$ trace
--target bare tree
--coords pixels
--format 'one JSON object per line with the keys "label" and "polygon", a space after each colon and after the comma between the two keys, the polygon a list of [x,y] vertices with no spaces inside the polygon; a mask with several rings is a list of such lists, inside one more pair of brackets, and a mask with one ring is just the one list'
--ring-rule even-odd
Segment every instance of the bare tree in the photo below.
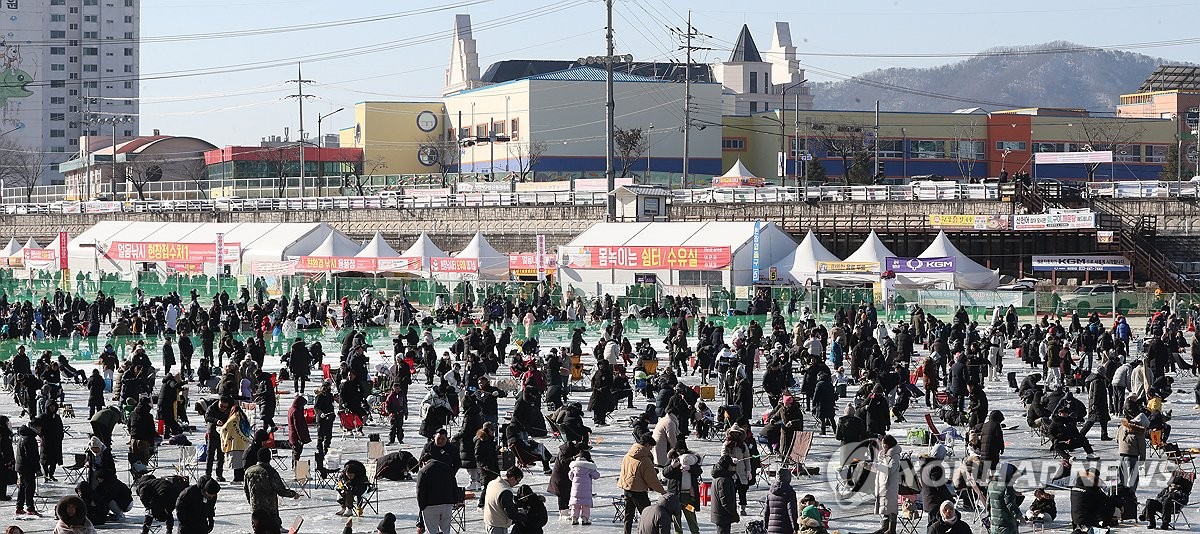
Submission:
{"label": "bare tree", "polygon": [[848,186],[851,182],[851,172],[855,166],[853,162],[857,159],[861,160],[860,154],[868,153],[867,140],[865,134],[866,129],[862,124],[847,123],[843,124],[813,124],[810,129],[814,132],[811,137],[828,155],[840,158],[843,164],[842,169],[842,178]]}
{"label": "bare tree", "polygon": [[536,167],[542,158],[548,147],[543,141],[531,141],[527,143],[510,143],[508,147],[510,155],[516,160],[518,173],[522,181],[526,181],[526,179],[532,172],[531,181],[536,175]]}
{"label": "bare tree", "polygon": [[26,203],[31,203],[32,195],[47,164],[47,154],[34,147],[27,147],[8,140],[3,140],[0,144],[0,176],[6,186],[12,186],[20,189],[24,194]]}
{"label": "bare tree", "polygon": [[952,152],[952,156],[955,161],[961,176],[969,181],[973,178],[973,173],[975,166],[982,154],[982,147],[978,146],[982,137],[979,132],[979,126],[975,124],[960,124],[951,127],[951,135],[954,144],[950,148]]}
{"label": "bare tree", "polygon": [[[1145,135],[1145,127],[1126,117],[1116,117],[1114,118],[1098,118],[1079,122],[1079,127],[1071,128],[1075,139],[1083,145],[1079,149],[1083,151],[1112,151],[1116,161]],[[1094,181],[1096,173],[1101,164],[1097,163],[1084,164],[1088,182]]]}
{"label": "bare tree", "polygon": [[293,161],[298,161],[298,151],[292,150],[294,147],[290,145],[283,145],[274,147],[261,147],[262,160],[269,163],[269,168],[274,171],[275,176],[276,198],[283,198],[286,192],[289,167]]}
{"label": "bare tree", "polygon": [[125,161],[125,179],[136,191],[139,200],[145,200],[145,189],[148,184],[162,181],[165,173],[165,168],[168,164],[168,160],[161,156],[155,155],[148,155]]}
{"label": "bare tree", "polygon": [[387,159],[381,155],[377,155],[369,159],[364,160],[362,164],[362,168],[357,170],[357,172],[349,173],[345,178],[345,182],[348,187],[353,187],[358,196],[365,196],[365,188],[370,177],[386,169],[388,165]]}
{"label": "bare tree", "polygon": [[186,158],[177,162],[175,166],[178,175],[184,179],[194,184],[202,199],[208,199],[208,188],[209,182],[208,169],[202,154],[195,157]]}
{"label": "bare tree", "polygon": [[461,159],[461,153],[462,149],[457,140],[446,135],[435,135],[431,134],[426,139],[419,150],[423,151],[418,158],[436,158],[434,165],[437,169],[440,176],[442,187],[447,187],[450,174],[458,172]]}
{"label": "bare tree", "polygon": [[621,168],[620,177],[626,178],[632,166],[643,157],[648,149],[648,142],[641,128],[632,128],[626,129],[617,127],[614,132],[614,156],[618,159]]}

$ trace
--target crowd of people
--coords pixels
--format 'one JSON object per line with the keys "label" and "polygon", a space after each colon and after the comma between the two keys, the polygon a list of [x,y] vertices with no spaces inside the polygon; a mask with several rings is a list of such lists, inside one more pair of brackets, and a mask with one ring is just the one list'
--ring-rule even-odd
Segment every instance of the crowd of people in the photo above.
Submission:
{"label": "crowd of people", "polygon": [[[209,298],[172,294],[122,307],[101,292],[91,301],[58,292],[35,304],[0,298],[0,312],[8,316],[0,336],[15,340],[62,339],[93,354],[94,370],[76,369],[64,354],[28,354],[22,344],[4,365],[4,379],[22,413],[0,421],[0,500],[15,482],[17,516],[41,516],[34,503],[38,482],[56,482],[66,435],[61,413],[68,383],[86,389],[90,430],[77,466],[82,480],[55,510],[62,530],[78,533],[130,513],[136,496],[145,510],[143,533],[159,521],[184,533],[210,533],[228,467],[248,504],[254,532],[281,532],[279,498],[303,498],[278,472],[310,460],[317,477],[334,481],[340,517],[362,517],[384,482],[414,480],[419,532],[451,533],[457,510],[474,505],[488,534],[542,532],[556,507],[561,522],[591,525],[598,479],[615,476],[625,533],[699,532],[702,514],[724,534],[743,521],[770,533],[825,534],[832,517],[816,495],[797,495],[791,477],[808,471],[794,454],[807,426],[845,451],[870,450],[867,458],[843,457],[849,469],[831,475],[844,487],[873,494],[882,523],[877,534],[895,534],[901,509],[901,473],[912,468],[929,533],[961,534],[972,529],[958,514],[967,509],[994,533],[1017,532],[1020,522],[1047,523],[1057,517],[1054,489],[1067,488],[1075,529],[1104,526],[1127,515],[1166,529],[1190,495],[1191,479],[1179,475],[1144,505],[1134,504],[1148,445],[1170,447],[1171,411],[1162,409],[1179,374],[1200,369],[1200,345],[1185,340],[1193,309],[1165,307],[1148,318],[1142,346],[1127,320],[1075,315],[1020,325],[1015,308],[997,308],[984,326],[971,321],[965,309],[942,319],[914,305],[907,319],[888,326],[871,302],[837,308],[827,325],[793,302],[755,301],[764,315],[732,329],[699,313],[698,299],[670,297],[633,310],[612,297],[554,303],[543,287],[521,300],[494,296],[475,307],[469,299],[420,312],[404,298],[378,299],[368,292],[335,305],[285,297],[271,300],[258,286]],[[989,394],[1012,387],[1025,411],[1025,422],[1057,457],[1057,470],[1027,503],[1016,482],[1026,475],[1006,454],[1006,436],[1020,416],[989,407]],[[914,400],[943,422],[927,454],[912,459],[895,436]],[[336,425],[350,437],[370,427],[396,451],[376,458],[341,458],[330,453]],[[194,479],[155,474],[157,450],[166,445],[190,445],[196,441],[202,473]],[[594,459],[595,429],[616,424],[632,428],[618,473],[606,473]],[[1121,480],[1107,489],[1092,462],[1101,458],[1088,436],[1095,428],[1101,441],[1116,440]],[[541,347],[535,325],[588,324],[599,337],[589,344],[588,326],[573,327],[564,346]],[[666,319],[659,344],[638,332],[638,318]],[[341,346],[327,348],[303,335],[307,329],[336,329]],[[769,480],[761,515],[747,509],[750,488]],[[940,441],[957,434],[970,452],[955,462]],[[380,327],[390,327],[391,356],[377,359]],[[525,480],[528,474],[548,475],[548,499]],[[590,383],[587,403],[571,396],[572,382]],[[292,396],[278,425],[280,390],[290,383]],[[397,517],[385,513],[377,532],[395,532]],[[457,326],[453,338],[434,336],[439,323]],[[410,389],[420,399],[417,422],[410,420]],[[503,414],[500,399],[512,400],[511,415]],[[113,444],[119,426],[129,438]],[[1013,369],[1028,368],[1020,385]]]}

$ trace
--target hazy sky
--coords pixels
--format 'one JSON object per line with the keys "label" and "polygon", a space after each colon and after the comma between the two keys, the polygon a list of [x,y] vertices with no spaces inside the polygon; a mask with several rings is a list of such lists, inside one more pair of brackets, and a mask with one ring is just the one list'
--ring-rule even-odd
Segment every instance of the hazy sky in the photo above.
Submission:
{"label": "hazy sky", "polygon": [[[289,95],[295,93],[296,61],[303,60],[303,78],[315,81],[304,90],[317,96],[305,105],[305,129],[315,134],[317,114],[369,100],[437,100],[450,54],[453,14],[470,13],[482,68],[502,59],[571,59],[604,53],[604,3],[600,0],[411,0],[371,1],[279,0],[251,1],[147,0],[142,7],[142,134],[156,128],[170,134],[199,136],[219,145],[257,143],[262,136],[280,135],[287,126],[296,138],[299,110]],[[614,23],[618,53],[632,53],[637,60],[683,60],[683,54],[668,27],[682,27],[689,8],[697,31],[711,36],[694,44],[711,48],[696,59],[710,62],[726,58],[742,24],[748,24],[760,49],[769,49],[774,20],[788,21],[808,77],[821,82],[885,67],[931,66],[961,60],[959,56],[994,46],[1025,45],[1063,39],[1084,45],[1113,47],[1178,61],[1200,62],[1200,40],[1195,29],[1200,3],[1152,0],[1144,6],[1109,0],[1082,2],[1011,0],[1000,3],[957,1],[736,2],[709,0],[616,0]],[[353,124],[350,109],[324,120],[325,133]]]}

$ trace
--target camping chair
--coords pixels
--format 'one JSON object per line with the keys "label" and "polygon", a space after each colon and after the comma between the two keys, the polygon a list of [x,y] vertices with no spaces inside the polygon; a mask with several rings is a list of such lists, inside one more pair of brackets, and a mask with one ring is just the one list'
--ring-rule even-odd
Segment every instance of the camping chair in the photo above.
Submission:
{"label": "camping chair", "polygon": [[332,381],[333,378],[331,370],[331,364],[322,364],[321,367],[323,378],[324,381],[328,382]]}
{"label": "camping chair", "polygon": [[611,504],[614,509],[614,515],[612,521],[614,524],[623,520],[625,508],[625,497],[622,495],[608,497],[611,499]]}
{"label": "camping chair", "polygon": [[786,455],[784,459],[784,465],[789,465],[794,466],[798,469],[797,473],[805,476],[812,474],[809,467],[805,465],[806,460],[812,444],[814,433],[811,431],[802,431],[795,433],[792,439],[790,451],[786,451]]}
{"label": "camping chair", "polygon": [[[1178,504],[1175,511],[1176,515],[1182,518],[1187,526],[1191,528],[1190,520],[1185,513],[1187,506],[1190,502],[1191,492],[1189,488],[1187,502]],[[1186,471],[1177,468],[1172,474],[1171,479],[1180,478],[1194,484],[1196,476],[1195,471]]]}
{"label": "camping chair", "polygon": [[370,463],[376,463],[378,459],[386,455],[385,447],[382,441],[369,441],[367,444],[367,461]]}
{"label": "camping chair", "polygon": [[178,461],[174,466],[177,474],[181,476],[187,477],[189,481],[194,480],[197,469],[200,467],[197,457],[198,453],[195,445],[182,445],[178,447]]}
{"label": "camping chair", "polygon": [[326,452],[323,464],[324,468],[328,474],[319,474],[315,484],[315,489],[333,489],[340,474],[342,467],[341,454],[340,450],[329,449]]}
{"label": "camping chair", "polygon": [[947,453],[947,458],[953,457],[954,453],[953,449],[955,440],[960,438],[960,436],[954,427],[949,427],[944,432],[938,429],[933,420],[932,414],[925,412],[924,418],[933,443],[940,443],[945,446]]}
{"label": "camping chair", "polygon": [[451,527],[453,531],[461,534],[467,533],[466,506],[464,503],[457,503],[452,510],[452,516]]}
{"label": "camping chair", "polygon": [[71,485],[76,484],[81,481],[86,470],[87,465],[86,454],[80,453],[74,453],[74,464],[70,465],[64,466],[66,473],[65,481],[67,485]]}
{"label": "camping chair", "polygon": [[368,480],[365,491],[358,499],[358,509],[369,508],[374,515],[379,513],[379,491],[377,475],[378,471],[378,466],[367,469],[367,476]]}
{"label": "camping chair", "polygon": [[1175,464],[1177,468],[1181,469],[1186,464],[1190,465],[1193,472],[1196,470],[1195,459],[1196,455],[1200,453],[1200,449],[1192,448],[1182,449],[1169,443],[1165,448],[1166,459]]}
{"label": "camping chair", "polygon": [[1165,453],[1164,449],[1166,442],[1164,438],[1162,429],[1153,429],[1149,431],[1149,440],[1151,447],[1151,451],[1158,455],[1160,458],[1164,457]]}
{"label": "camping chair", "polygon": [[311,464],[309,459],[297,460],[294,469],[294,481],[297,486],[297,491],[301,492],[307,497],[311,496],[310,492],[307,486],[311,476]]}
{"label": "camping chair", "polygon": [[922,529],[923,508],[918,494],[901,494],[899,497],[899,511],[897,518],[900,527],[904,534],[919,534]]}

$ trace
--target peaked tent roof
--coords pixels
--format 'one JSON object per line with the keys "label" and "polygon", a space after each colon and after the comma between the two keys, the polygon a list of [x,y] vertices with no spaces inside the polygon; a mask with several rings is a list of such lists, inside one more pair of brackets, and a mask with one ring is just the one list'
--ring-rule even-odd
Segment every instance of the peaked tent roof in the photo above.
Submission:
{"label": "peaked tent roof", "polygon": [[948,282],[952,284],[954,289],[995,289],[999,284],[999,277],[998,273],[976,262],[964,254],[952,244],[945,232],[941,231],[934,240],[918,257],[922,258],[955,257],[955,271],[952,275],[948,273],[940,274],[923,274],[903,275],[901,284],[922,285],[929,285]]}
{"label": "peaked tent roof", "polygon": [[28,240],[14,255],[22,254],[24,249],[38,249],[42,248],[33,238],[29,238]]}
{"label": "peaked tent roof", "polygon": [[10,240],[6,246],[2,249],[0,249],[0,257],[9,257],[13,255],[20,250],[21,247],[18,245],[14,238],[10,238]]}
{"label": "peaked tent roof", "polygon": [[500,252],[492,246],[481,233],[477,232],[473,238],[462,251],[454,255],[455,258],[478,259],[478,280],[508,280],[508,256]]}
{"label": "peaked tent roof", "polygon": [[380,258],[388,258],[400,256],[386,241],[378,230],[371,240],[364,245],[363,249],[356,254],[356,257],[365,258],[369,257]]}
{"label": "peaked tent roof", "polygon": [[726,173],[721,176],[721,178],[758,178],[741,162],[740,157],[731,168]]}
{"label": "peaked tent roof", "polygon": [[763,62],[762,58],[750,32],[747,25],[744,24],[738,37],[732,53],[729,62]]}
{"label": "peaked tent roof", "polygon": [[343,257],[356,256],[361,248],[352,240],[338,232],[332,229],[327,237],[315,248],[306,255],[310,256]]}
{"label": "peaked tent roof", "polygon": [[896,256],[893,252],[884,245],[873,229],[861,246],[853,253],[844,260],[848,262],[883,262],[886,257]]}
{"label": "peaked tent roof", "polygon": [[430,239],[426,233],[422,233],[416,242],[403,252],[400,256],[405,257],[419,257],[423,258],[440,257],[445,257],[448,255],[442,250]]}
{"label": "peaked tent roof", "polygon": [[817,262],[826,261],[835,262],[839,260],[835,255],[822,245],[810,228],[803,240],[792,253],[774,265],[778,273],[789,276],[794,282],[803,283],[811,278],[815,283],[817,276]]}

